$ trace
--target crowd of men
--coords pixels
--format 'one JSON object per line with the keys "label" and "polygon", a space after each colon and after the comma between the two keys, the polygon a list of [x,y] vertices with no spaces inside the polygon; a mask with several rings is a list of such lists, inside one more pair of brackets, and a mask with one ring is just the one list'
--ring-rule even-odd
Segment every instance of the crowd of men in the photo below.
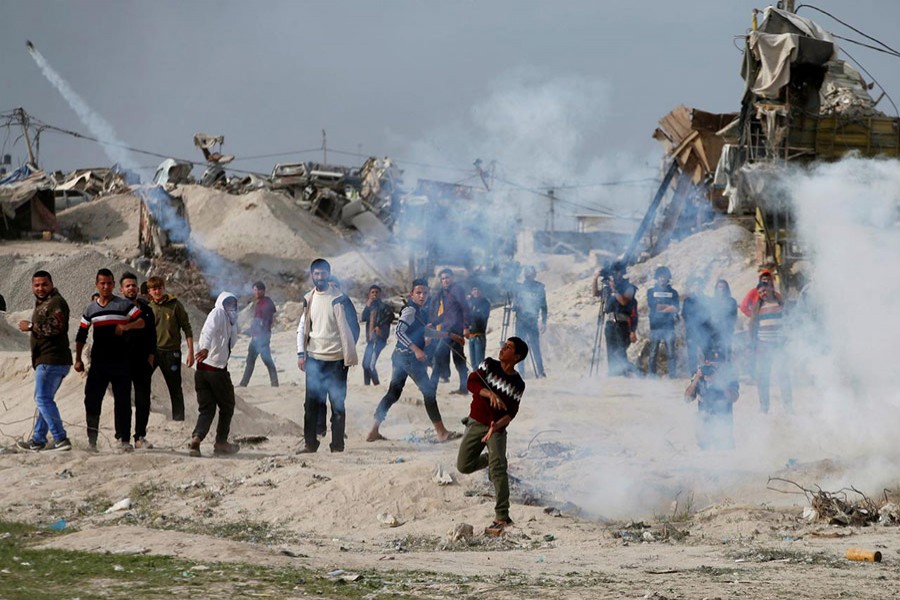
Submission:
{"label": "crowd of men", "polygon": [[[767,414],[770,407],[770,373],[776,368],[781,391],[781,399],[787,413],[792,412],[792,395],[788,364],[785,358],[783,332],[784,300],[775,287],[772,272],[767,269],[760,270],[758,284],[748,291],[740,304],[733,298],[728,282],[722,278],[716,282],[712,296],[704,295],[700,278],[691,277],[686,280],[687,291],[683,299],[672,285],[672,273],[665,265],[654,271],[654,283],[646,293],[649,326],[648,377],[659,377],[661,348],[665,349],[665,369],[670,378],[677,378],[676,323],[683,321],[688,373],[692,376],[684,397],[686,401],[698,400],[698,443],[703,449],[733,448],[733,405],[739,394],[738,377],[733,358],[733,342],[738,310],[749,318],[748,371],[756,379],[760,411]],[[608,267],[595,271],[591,292],[600,300],[610,376],[636,376],[641,371],[628,359],[627,349],[636,339],[638,312],[638,289],[628,281],[624,262],[616,262]]]}
{"label": "crowd of men", "polygon": [[[424,278],[413,279],[399,314],[383,299],[380,285],[370,285],[361,315],[335,278],[327,260],[319,258],[309,265],[310,290],[304,295],[297,331],[297,364],[305,379],[303,439],[297,453],[315,453],[330,429],[330,452],[345,451],[347,382],[350,368],[360,362],[356,344],[365,329],[365,348],[362,358],[363,385],[381,385],[377,364],[396,322],[390,381],[375,411],[367,442],[385,440],[380,429],[410,378],[419,390],[436,443],[460,439],[458,467],[463,474],[487,467],[497,493],[495,532],[510,524],[505,429],[516,415],[524,391],[525,357],[530,357],[535,379],[546,376],[540,342],[549,320],[546,292],[533,267],[527,267],[507,303],[507,314],[515,314],[515,336],[505,339],[497,360],[487,355],[486,338],[492,305],[476,280],[465,290],[450,268],[439,271],[435,293]],[[190,320],[183,304],[167,292],[162,277],[149,277],[142,291],[137,275],[123,272],[118,281],[107,268],[96,272],[96,293],[83,309],[72,356],[69,338],[69,307],[46,271],[35,272],[31,280],[35,303],[32,319],[19,322],[19,330],[30,333],[37,413],[31,437],[17,445],[24,450],[70,450],[72,446],[54,398],[68,371],[85,372],[84,401],[88,449],[97,452],[102,404],[108,389],[112,388],[115,447],[123,452],[154,447],[147,439],[152,375],[158,367],[168,388],[173,421],[185,420],[182,367],[192,367],[199,413],[188,447],[190,456],[201,456],[201,445],[216,419],[213,455],[232,455],[240,448],[229,440],[236,394],[227,366],[238,336],[238,297],[222,291],[204,322],[196,348]],[[738,305],[726,280],[717,280],[712,297],[703,295],[699,279],[688,278],[683,296],[673,287],[671,270],[661,265],[646,296],[649,331],[648,376],[677,377],[676,326],[683,321],[689,380],[685,401],[699,400],[698,444],[703,448],[733,448],[732,406],[740,393],[731,350],[738,310],[750,318],[750,343],[761,411],[768,412],[770,371],[777,370],[785,410],[792,410],[791,385],[783,352],[782,325],[784,302],[769,271],[761,271],[758,283]],[[591,291],[600,301],[609,376],[635,376],[641,373],[626,352],[637,339],[639,291],[628,279],[624,263],[617,262],[595,273]],[[270,343],[277,310],[262,281],[253,283],[248,352],[239,386],[248,386],[258,357],[266,366],[271,387],[280,385]],[[451,360],[456,372],[450,394],[471,394],[473,399],[464,434],[447,428],[441,415],[437,394],[440,383],[451,383]],[[84,352],[92,332],[89,367]]]}

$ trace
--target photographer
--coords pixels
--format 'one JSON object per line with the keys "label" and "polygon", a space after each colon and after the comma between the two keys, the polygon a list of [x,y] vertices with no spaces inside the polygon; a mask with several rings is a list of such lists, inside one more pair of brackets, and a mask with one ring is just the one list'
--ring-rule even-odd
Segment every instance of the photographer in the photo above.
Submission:
{"label": "photographer", "polygon": [[712,361],[708,361],[699,367],[693,376],[684,394],[685,403],[698,398],[698,419],[697,440],[701,449],[734,449],[733,422],[733,405],[739,397],[739,385],[729,362],[718,363],[718,354],[714,354]]}
{"label": "photographer", "polygon": [[[625,263],[617,261],[608,269],[596,271],[592,285],[593,294],[601,298],[606,319],[604,334],[607,346],[609,376],[620,376],[634,374],[635,369],[628,360],[626,352],[629,345],[636,340],[636,319],[637,313],[636,288],[625,278]],[[597,287],[603,275],[602,289]]]}

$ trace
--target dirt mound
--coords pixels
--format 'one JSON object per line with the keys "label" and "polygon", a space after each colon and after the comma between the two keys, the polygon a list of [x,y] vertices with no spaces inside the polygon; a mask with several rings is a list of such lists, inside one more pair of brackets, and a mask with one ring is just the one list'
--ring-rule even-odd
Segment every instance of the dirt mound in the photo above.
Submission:
{"label": "dirt mound", "polygon": [[85,242],[98,243],[108,247],[121,257],[132,258],[138,256],[140,198],[132,194],[119,194],[103,197],[82,203],[58,213],[58,220],[60,231],[71,239]]}
{"label": "dirt mound", "polygon": [[81,311],[95,290],[96,271],[101,268],[110,268],[117,277],[127,270],[134,270],[128,264],[102,252],[102,247],[97,249],[66,243],[33,241],[16,243],[12,248],[16,251],[0,253],[0,272],[4,273],[3,291],[10,312],[33,309],[34,299],[31,290],[31,275],[38,270],[45,270],[51,274],[54,284],[66,299],[73,314],[80,317]]}
{"label": "dirt mound", "polygon": [[339,234],[327,224],[296,205],[284,195],[262,190],[243,195],[234,195],[198,186],[185,186],[179,189],[185,203],[192,234],[203,246],[236,263],[257,267],[273,273],[284,271],[295,273],[304,271],[311,260],[319,256],[332,256],[342,254],[349,249]]}
{"label": "dirt mound", "polygon": [[28,351],[29,345],[28,336],[17,329],[11,324],[4,320],[0,320],[0,351]]}

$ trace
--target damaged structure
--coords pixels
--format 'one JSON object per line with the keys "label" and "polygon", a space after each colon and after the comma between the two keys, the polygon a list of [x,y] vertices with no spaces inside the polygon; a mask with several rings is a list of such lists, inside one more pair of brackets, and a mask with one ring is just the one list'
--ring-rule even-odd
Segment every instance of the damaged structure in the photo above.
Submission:
{"label": "damaged structure", "polygon": [[41,236],[49,238],[57,229],[54,189],[52,180],[42,171],[33,169],[26,164],[0,179],[0,238],[10,239]]}
{"label": "damaged structure", "polygon": [[[739,113],[713,114],[681,105],[661,119],[653,137],[663,144],[669,172],[627,254],[632,261],[643,251],[653,254],[663,249],[673,236],[702,226],[708,211],[727,214],[748,224],[757,234],[757,263],[779,267],[803,256],[803,249],[793,236],[791,203],[780,190],[778,181],[788,165],[805,166],[818,161],[834,161],[852,152],[864,157],[900,157],[900,118],[883,114],[868,91],[874,86],[865,80],[856,69],[837,57],[838,48],[833,36],[813,21],[781,8],[769,7],[760,16],[754,11],[752,28],[747,38],[740,72],[745,84]],[[781,276],[789,277],[789,269],[781,268]],[[666,204],[660,201],[667,194],[670,198]]]}

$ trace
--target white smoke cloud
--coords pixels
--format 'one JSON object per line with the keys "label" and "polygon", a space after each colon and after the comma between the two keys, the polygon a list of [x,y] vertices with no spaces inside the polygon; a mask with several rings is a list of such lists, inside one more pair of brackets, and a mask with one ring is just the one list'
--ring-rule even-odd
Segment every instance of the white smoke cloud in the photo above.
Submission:
{"label": "white smoke cloud", "polygon": [[[593,516],[628,519],[670,514],[673,499],[694,496],[694,511],[714,503],[805,502],[802,497],[774,493],[766,488],[769,475],[783,476],[807,487],[835,491],[851,485],[877,499],[884,488],[898,488],[896,431],[900,428],[900,389],[897,385],[895,339],[900,327],[896,298],[900,296],[900,225],[900,161],[848,158],[840,162],[787,171],[781,183],[795,211],[794,240],[806,253],[799,266],[812,282],[803,299],[788,295],[789,311],[785,319],[786,351],[784,363],[773,366],[770,389],[773,404],[769,414],[759,413],[758,391],[741,359],[738,366],[744,371],[734,415],[735,449],[702,452],[695,441],[697,404],[685,405],[680,397],[688,382],[610,379],[570,381],[556,393],[588,399],[589,406],[574,423],[570,410],[555,411],[551,394],[538,400],[542,413],[548,413],[540,426],[559,431],[556,439],[577,449],[573,457],[548,467],[532,469],[527,460],[512,466],[527,470],[527,477],[558,497],[576,503]],[[733,250],[708,248],[697,240],[686,239],[677,249],[682,259],[693,265]],[[791,371],[795,414],[787,414],[774,371],[784,365]],[[730,260],[735,276],[744,271],[748,257],[745,253]],[[739,302],[747,288],[742,285],[732,289]],[[642,274],[648,267],[640,264],[633,272]],[[690,259],[685,253],[692,250],[698,254]],[[638,295],[644,302],[645,286]]]}
{"label": "white smoke cloud", "polygon": [[900,317],[894,302],[900,294],[900,279],[896,273],[900,263],[900,229],[897,224],[900,201],[900,161],[850,158],[837,163],[820,165],[808,172],[797,173],[787,182],[797,211],[799,236],[810,256],[812,283],[808,299],[815,310],[815,318],[804,322],[803,334],[794,338],[792,351],[810,370],[817,397],[816,413],[826,426],[838,434],[839,444],[873,453],[893,452],[895,432],[900,420],[895,416],[900,404],[894,361],[895,332],[900,331]]}
{"label": "white smoke cloud", "polygon": [[[603,137],[612,100],[612,88],[606,81],[582,77],[554,75],[518,70],[494,82],[483,99],[475,103],[465,117],[438,126],[428,140],[410,143],[410,153],[419,162],[441,165],[468,165],[479,157],[487,168],[489,161],[496,161],[495,206],[502,206],[529,227],[544,227],[549,206],[548,199],[520,188],[544,191],[550,187],[654,177],[656,172],[644,160],[618,152],[614,141],[610,141],[608,154],[599,157],[588,150],[588,143]],[[563,215],[588,212],[582,207],[608,207],[630,213],[647,205],[652,192],[641,186],[606,188],[599,186],[557,191],[557,228],[570,229],[574,223]],[[408,186],[418,177],[460,181],[465,175],[403,165]],[[471,178],[463,183],[480,186],[478,178]]]}

